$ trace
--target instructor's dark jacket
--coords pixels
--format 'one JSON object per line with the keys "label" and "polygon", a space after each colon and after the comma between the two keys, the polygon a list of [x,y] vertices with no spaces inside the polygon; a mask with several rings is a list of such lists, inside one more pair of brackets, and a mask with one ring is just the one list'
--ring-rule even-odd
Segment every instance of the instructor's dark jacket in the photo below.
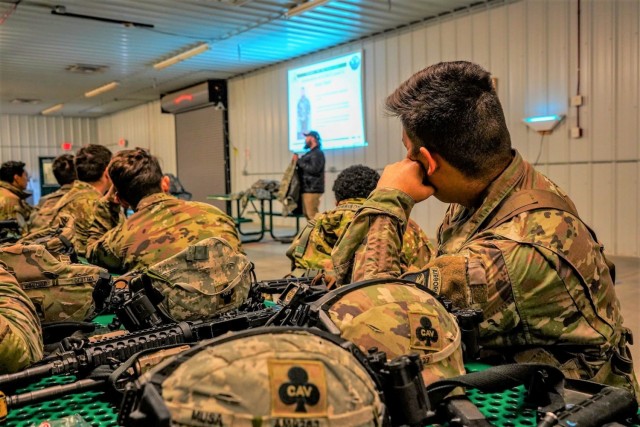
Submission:
{"label": "instructor's dark jacket", "polygon": [[324,193],[324,186],[325,158],[324,154],[319,147],[315,147],[307,153],[298,159],[297,163],[301,184],[301,193]]}

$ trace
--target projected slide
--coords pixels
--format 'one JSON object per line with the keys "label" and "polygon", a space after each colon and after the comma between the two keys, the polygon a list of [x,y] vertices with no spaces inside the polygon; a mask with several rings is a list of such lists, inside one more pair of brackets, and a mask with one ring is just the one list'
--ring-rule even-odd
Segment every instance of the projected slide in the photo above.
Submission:
{"label": "projected slide", "polygon": [[304,133],[313,130],[318,131],[322,139],[322,150],[341,148],[366,146],[363,117],[362,76],[362,52],[356,52],[344,56],[288,71],[289,131],[289,149],[294,152],[304,151]]}

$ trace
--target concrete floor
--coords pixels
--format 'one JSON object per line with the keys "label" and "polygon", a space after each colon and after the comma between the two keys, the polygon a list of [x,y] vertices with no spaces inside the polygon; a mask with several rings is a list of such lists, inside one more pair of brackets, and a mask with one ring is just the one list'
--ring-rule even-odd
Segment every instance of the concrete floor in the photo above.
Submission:
{"label": "concrete floor", "polygon": [[[636,362],[635,367],[636,372],[640,377],[640,258],[622,257],[611,257],[612,261],[616,264],[617,278],[616,293],[621,303],[625,326],[629,327],[636,334],[636,343],[631,348],[633,357]],[[290,271],[290,263],[285,253],[289,245],[274,241],[266,237],[262,242],[244,244],[244,248],[250,260],[255,264],[257,279],[262,280],[280,278]]]}

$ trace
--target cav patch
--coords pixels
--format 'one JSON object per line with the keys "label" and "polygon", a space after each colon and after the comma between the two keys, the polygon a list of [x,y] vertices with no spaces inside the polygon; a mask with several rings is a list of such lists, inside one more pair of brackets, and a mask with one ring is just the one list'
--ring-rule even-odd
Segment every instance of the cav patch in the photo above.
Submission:
{"label": "cav patch", "polygon": [[273,417],[287,417],[294,418],[327,417],[327,390],[324,364],[316,361],[303,360],[269,359],[268,363],[271,394],[271,411]]}
{"label": "cav patch", "polygon": [[409,312],[408,315],[410,331],[410,348],[415,349],[439,351],[443,347],[441,338],[438,332],[443,330],[441,326],[440,321],[437,315],[433,315],[422,312]]}

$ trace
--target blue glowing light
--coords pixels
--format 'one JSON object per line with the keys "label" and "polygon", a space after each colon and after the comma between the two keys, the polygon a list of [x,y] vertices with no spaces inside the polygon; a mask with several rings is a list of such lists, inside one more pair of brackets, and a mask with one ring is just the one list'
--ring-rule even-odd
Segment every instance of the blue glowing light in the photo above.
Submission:
{"label": "blue glowing light", "polygon": [[524,119],[525,122],[530,123],[540,122],[553,121],[557,121],[561,120],[561,116],[557,115],[553,115],[549,116],[545,116],[531,117]]}

